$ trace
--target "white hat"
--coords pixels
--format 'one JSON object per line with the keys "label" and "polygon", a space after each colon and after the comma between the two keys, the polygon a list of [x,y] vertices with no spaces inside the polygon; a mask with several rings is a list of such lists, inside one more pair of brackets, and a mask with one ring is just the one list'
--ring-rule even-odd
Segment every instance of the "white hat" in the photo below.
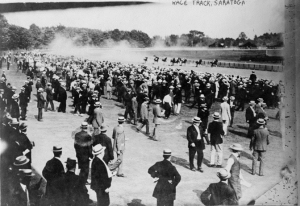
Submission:
{"label": "white hat", "polygon": [[105,147],[104,147],[100,144],[98,144],[94,146],[93,149],[92,153],[95,155],[100,154],[100,153],[105,152],[103,151],[107,148]]}

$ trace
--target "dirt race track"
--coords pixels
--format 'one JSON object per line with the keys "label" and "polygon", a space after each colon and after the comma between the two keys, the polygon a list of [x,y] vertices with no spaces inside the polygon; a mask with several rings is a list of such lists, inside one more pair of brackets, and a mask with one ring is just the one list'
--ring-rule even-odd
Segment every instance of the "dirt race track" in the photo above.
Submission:
{"label": "dirt race track", "polygon": [[[164,148],[170,148],[173,153],[172,161],[181,175],[182,179],[177,188],[177,193],[175,205],[202,205],[200,199],[200,195],[210,184],[218,181],[216,174],[217,169],[207,167],[210,157],[210,149],[209,145],[204,152],[204,173],[194,172],[188,169],[188,152],[186,136],[186,129],[191,123],[192,118],[196,115],[197,109],[190,109],[183,104],[181,116],[172,116],[168,121],[164,120],[158,130],[158,135],[161,141],[157,142],[149,140],[145,134],[145,127],[141,133],[136,133],[133,125],[125,124],[125,133],[127,138],[124,159],[124,170],[125,178],[113,177],[112,185],[110,193],[111,205],[156,205],[156,199],[151,196],[155,185],[152,178],[147,172],[149,167],[158,161],[162,161],[162,152]],[[242,186],[243,196],[239,203],[243,205],[258,197],[275,185],[280,179],[280,171],[282,163],[282,146],[280,130],[280,122],[274,118],[278,109],[268,110],[267,111],[270,119],[268,125],[271,135],[269,148],[267,154],[265,168],[265,177],[254,176],[249,173],[252,165],[251,155],[249,149],[249,144],[250,140],[246,138],[247,126],[245,122],[245,112],[236,112],[235,117],[234,126],[230,129],[224,143],[224,158],[223,165],[225,165],[230,153],[228,147],[234,142],[242,144],[245,150],[241,159],[243,174],[245,179],[253,185],[249,188]],[[32,100],[28,107],[28,135],[31,140],[35,142],[35,146],[32,151],[33,166],[37,173],[41,174],[42,170],[46,163],[52,156],[52,146],[58,144],[63,147],[62,159],[65,161],[68,157],[75,157],[74,141],[71,136],[71,133],[80,126],[81,122],[85,120],[87,116],[81,117],[72,115],[74,108],[70,107],[72,99],[68,97],[67,114],[48,111],[43,114],[44,122],[37,122],[37,110],[35,82],[34,83],[32,95]],[[121,104],[114,101],[101,98],[105,123],[108,127],[107,135],[111,137],[113,128],[117,123],[118,115],[123,115],[125,110],[121,108]],[[26,76],[20,72],[16,74],[16,69],[15,65],[7,72],[5,62],[1,70],[5,69],[8,80],[12,85],[17,87],[17,93],[20,93],[20,88],[24,83]],[[240,73],[247,77],[251,71],[241,70],[243,71],[220,68],[216,68],[200,67],[197,71],[215,72],[236,74]],[[273,79],[277,82],[281,77],[281,73],[269,73],[256,71],[258,78],[264,78]],[[96,202],[96,195],[88,186],[90,198]],[[218,103],[214,103],[211,113],[219,109]],[[153,127],[152,120],[153,115],[151,111],[150,131]],[[196,67],[185,67],[189,70]],[[55,102],[55,106],[58,107],[58,102]],[[72,96],[69,92],[67,96]]]}

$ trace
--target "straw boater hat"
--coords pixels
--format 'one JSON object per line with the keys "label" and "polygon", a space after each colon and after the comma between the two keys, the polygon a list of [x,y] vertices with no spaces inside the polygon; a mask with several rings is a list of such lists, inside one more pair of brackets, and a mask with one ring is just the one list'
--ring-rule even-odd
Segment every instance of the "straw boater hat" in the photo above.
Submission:
{"label": "straw boater hat", "polygon": [[19,176],[28,177],[33,177],[35,175],[32,171],[32,169],[20,169],[18,173]]}
{"label": "straw boater hat", "polygon": [[265,120],[261,118],[260,117],[257,121],[257,124],[262,125],[266,124],[265,123]]}
{"label": "straw boater hat", "polygon": [[204,94],[202,94],[201,93],[200,98],[205,98]]}
{"label": "straw boater hat", "polygon": [[107,131],[107,126],[103,125],[100,127],[100,131],[102,132]]}
{"label": "straw boater hat", "polygon": [[217,175],[221,180],[225,180],[230,178],[231,176],[231,174],[224,168],[222,168],[218,170]]}
{"label": "straw boater hat", "polygon": [[255,105],[256,104],[254,100],[253,102],[252,100],[248,103],[251,105]]}
{"label": "straw boater hat", "polygon": [[27,164],[30,160],[25,156],[24,155],[16,157],[15,161],[14,161],[13,165],[17,166],[21,166]]}
{"label": "straw boater hat", "polygon": [[230,96],[230,100],[235,100],[235,97],[234,96]]}
{"label": "straw boater hat", "polygon": [[264,101],[263,98],[259,98],[257,99],[259,102],[263,102]]}
{"label": "straw boater hat", "polygon": [[162,101],[160,99],[156,99],[155,102],[156,104],[160,104]]}
{"label": "straw boater hat", "polygon": [[53,152],[61,152],[62,151],[62,147],[60,146],[53,146]]}
{"label": "straw boater hat", "polygon": [[19,95],[18,94],[14,94],[12,97],[12,99],[18,99],[19,97]]}
{"label": "straw boater hat", "polygon": [[81,125],[81,127],[79,128],[83,129],[87,129],[88,125],[88,123],[86,122],[82,122]]}
{"label": "straw boater hat", "polygon": [[174,86],[171,86],[168,88],[173,89],[174,89]]}
{"label": "straw boater hat", "polygon": [[230,149],[238,151],[240,151],[244,150],[240,144],[236,143],[234,143],[234,144],[230,146]]}
{"label": "straw boater hat", "polygon": [[163,151],[163,155],[166,156],[171,156],[172,155],[172,151],[169,149],[164,149]]}
{"label": "straw boater hat", "polygon": [[95,155],[97,155],[103,153],[106,148],[107,147],[104,147],[100,144],[98,144],[94,146],[93,149],[92,153]]}
{"label": "straw boater hat", "polygon": [[39,92],[43,92],[43,88],[39,88],[38,91]]}
{"label": "straw boater hat", "polygon": [[219,112],[213,112],[215,113],[211,116],[215,119],[219,119],[220,117],[220,116]]}
{"label": "straw boater hat", "polygon": [[194,117],[193,119],[193,123],[200,123],[201,121],[202,120],[198,117]]}
{"label": "straw boater hat", "polygon": [[222,99],[224,100],[222,101],[227,101],[228,99],[227,95],[226,97],[225,95]]}
{"label": "straw boater hat", "polygon": [[100,107],[101,105],[102,104],[98,101],[99,102],[95,102],[94,106],[96,107]]}
{"label": "straw boater hat", "polygon": [[124,122],[125,120],[126,119],[122,116],[121,116],[119,117],[118,118],[118,122]]}

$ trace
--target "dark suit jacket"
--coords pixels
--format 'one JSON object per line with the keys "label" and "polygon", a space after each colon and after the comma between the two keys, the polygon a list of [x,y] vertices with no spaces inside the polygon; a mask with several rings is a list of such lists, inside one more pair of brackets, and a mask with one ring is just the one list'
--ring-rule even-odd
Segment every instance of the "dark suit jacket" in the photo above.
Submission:
{"label": "dark suit jacket", "polygon": [[39,92],[37,96],[37,108],[44,108],[45,99],[42,93]]}
{"label": "dark suit jacket", "polygon": [[84,204],[84,194],[86,193],[84,189],[85,185],[84,179],[80,177],[73,172],[67,171],[64,177],[64,184],[65,186],[64,191],[65,201],[65,205],[72,206],[80,206]]}
{"label": "dark suit jacket", "polygon": [[[154,197],[158,199],[164,198],[166,200],[175,200],[176,198],[176,187],[179,183],[181,181],[181,177],[177,170],[176,170],[175,166],[173,166],[171,162],[167,160],[165,160],[156,163],[148,169],[148,172],[153,178],[158,177],[159,179],[153,193],[153,197]],[[172,180],[172,183],[169,183],[168,180]]]}
{"label": "dark suit jacket", "polygon": [[46,95],[47,93],[46,97],[47,101],[49,101],[53,100],[53,96],[52,87],[51,88],[47,87],[46,90]]}
{"label": "dark suit jacket", "polygon": [[11,109],[10,113],[12,118],[19,118],[20,114],[20,111],[18,102],[17,102],[13,100],[11,103]]}
{"label": "dark suit jacket", "polygon": [[19,92],[19,106],[22,107],[27,107],[28,106],[29,98],[26,94],[21,92],[20,94]]}
{"label": "dark suit jacket", "polygon": [[93,157],[92,150],[92,138],[88,133],[84,131],[81,131],[75,134],[75,140],[85,140],[81,142],[86,142],[84,143],[80,143],[75,141],[74,147],[76,152],[76,156],[78,160],[78,167],[81,168],[81,167],[87,165],[85,164],[89,164],[89,158],[91,158]]}
{"label": "dark suit jacket", "polygon": [[[18,181],[16,181],[12,183],[10,187],[9,204],[9,205],[20,206],[27,206],[27,196],[25,192]],[[29,200],[30,198],[30,192],[29,194]]]}
{"label": "dark suit jacket", "polygon": [[111,185],[112,178],[109,178],[107,172],[105,165],[98,157],[95,157],[93,160],[91,170],[91,189],[95,190],[96,191],[100,189],[104,190],[110,187]]}
{"label": "dark suit jacket", "polygon": [[266,151],[267,147],[267,146],[269,143],[269,133],[267,129],[265,128],[259,128],[254,130],[254,134],[251,139],[250,148],[251,149],[253,148],[254,150],[261,151]]}
{"label": "dark suit jacket", "polygon": [[246,110],[246,121],[249,122],[249,123],[251,126],[254,122],[255,124],[255,114],[249,106]]}
{"label": "dark suit jacket", "polygon": [[47,181],[46,190],[46,195],[53,197],[58,196],[63,194],[63,186],[62,181],[65,173],[63,163],[62,165],[61,161],[54,157],[52,159],[47,162],[42,172],[42,174]]}
{"label": "dark suit jacket", "polygon": [[[237,201],[234,189],[232,188],[227,184],[223,182],[218,182],[220,183],[216,183],[210,184],[208,188],[202,193],[200,197],[202,202],[205,204],[203,205],[238,205],[238,201]],[[210,199],[209,197],[210,195]]]}
{"label": "dark suit jacket", "polygon": [[208,127],[208,133],[210,133],[211,134],[210,139],[211,144],[213,145],[218,144],[222,144],[223,142],[222,136],[224,135],[223,125],[222,122],[216,121],[214,121],[210,123]]}
{"label": "dark suit jacket", "polygon": [[105,147],[106,147],[105,152],[103,159],[108,165],[108,163],[109,161],[114,159],[114,157],[112,145],[111,139],[105,134],[104,133],[100,133],[100,134],[94,136],[94,140],[93,145],[94,146],[98,144],[100,144]]}
{"label": "dark suit jacket", "polygon": [[197,139],[198,133],[195,127],[193,126],[195,125],[191,125],[189,128],[188,126],[187,133],[188,147],[190,148],[194,148],[191,145],[193,142],[196,146],[196,148],[204,150],[205,148],[204,139],[205,137],[202,127],[199,127],[199,128],[201,139],[199,142]]}
{"label": "dark suit jacket", "polygon": [[58,91],[58,95],[57,99],[58,97],[58,102],[65,102],[67,99],[67,94],[65,89],[61,87],[59,87]]}

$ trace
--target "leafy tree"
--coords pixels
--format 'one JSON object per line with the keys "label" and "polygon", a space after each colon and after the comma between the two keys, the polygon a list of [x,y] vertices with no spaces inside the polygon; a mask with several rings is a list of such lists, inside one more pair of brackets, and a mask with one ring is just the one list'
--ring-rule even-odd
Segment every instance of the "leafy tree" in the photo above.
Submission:
{"label": "leafy tree", "polygon": [[55,37],[55,33],[53,29],[51,28],[46,27],[44,32],[43,33],[42,41],[44,45],[47,45],[51,43],[51,42]]}

